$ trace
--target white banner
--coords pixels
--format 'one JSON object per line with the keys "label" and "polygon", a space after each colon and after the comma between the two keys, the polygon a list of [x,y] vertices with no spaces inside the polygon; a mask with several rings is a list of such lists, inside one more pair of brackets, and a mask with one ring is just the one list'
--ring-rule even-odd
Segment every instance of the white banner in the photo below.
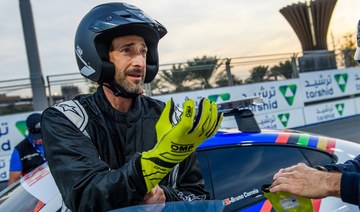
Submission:
{"label": "white banner", "polygon": [[254,114],[265,114],[273,112],[304,107],[302,96],[299,90],[300,84],[298,79],[293,80],[288,80],[269,82],[257,83],[245,85],[234,86],[187,92],[155,96],[152,97],[166,102],[172,97],[177,106],[182,108],[184,101],[188,99],[193,99],[198,102],[200,99],[205,97],[209,99],[213,102],[220,103],[226,101],[233,101],[245,98],[246,97],[259,96],[263,97],[263,104],[251,107]]}
{"label": "white banner", "polygon": [[314,72],[300,73],[300,78],[304,102],[310,102],[327,99],[335,98],[360,93],[360,68],[352,68],[332,70],[320,71]]}
{"label": "white banner", "polygon": [[7,181],[9,177],[10,158],[11,156],[9,155],[7,156],[0,157],[0,181]]}
{"label": "white banner", "polygon": [[[258,124],[261,129],[281,129],[298,127],[306,125],[305,124],[305,122],[303,114],[303,110],[301,107],[297,109],[277,112],[265,114],[255,115],[255,118]],[[221,127],[226,128],[237,128],[237,124],[233,116],[227,116],[229,117],[224,117]]]}
{"label": "white banner", "polygon": [[281,129],[298,127],[306,125],[305,124],[305,122],[303,114],[303,110],[302,108],[298,108],[298,109],[283,111],[275,113],[265,114],[261,115],[257,115],[255,116],[260,128],[277,129]]}
{"label": "white banner", "polygon": [[307,125],[312,124],[333,120],[350,116],[355,115],[356,115],[355,103],[353,99],[347,99],[345,100],[334,101],[308,106],[307,105],[304,109],[305,117],[305,121]]}
{"label": "white banner", "polygon": [[360,114],[360,97],[356,97],[358,98],[354,98],[356,110],[357,115],[358,114]]}

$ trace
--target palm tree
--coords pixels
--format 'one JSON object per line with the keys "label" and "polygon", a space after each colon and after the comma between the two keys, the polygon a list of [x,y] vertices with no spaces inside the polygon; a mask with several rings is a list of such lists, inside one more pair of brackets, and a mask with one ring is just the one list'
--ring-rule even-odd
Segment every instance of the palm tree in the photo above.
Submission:
{"label": "palm tree", "polygon": [[250,69],[250,77],[246,79],[245,83],[252,83],[261,82],[265,81],[265,77],[269,70],[269,66],[260,66],[262,65],[254,67],[251,71]]}
{"label": "palm tree", "polygon": [[[218,87],[224,87],[229,86],[229,84],[226,72],[225,71],[224,69],[218,76],[216,80],[215,81],[216,85],[218,85]],[[233,82],[234,85],[238,85],[243,84],[243,80],[237,78],[235,75],[231,74],[231,75]]]}
{"label": "palm tree", "polygon": [[219,67],[223,64],[223,61],[219,62],[219,60],[215,55],[214,57],[208,56],[204,56],[201,58],[195,58],[191,61],[187,61],[187,64],[186,71],[189,71],[194,78],[200,80],[203,86],[203,88],[210,88],[215,87],[215,85],[211,85],[211,83],[209,82],[212,77],[218,77],[216,72]]}
{"label": "palm tree", "polygon": [[151,84],[152,90],[157,90],[158,92],[156,93],[162,93],[179,92],[191,90],[191,87],[187,84],[191,79],[192,78],[189,72],[187,72],[185,67],[182,67],[185,65],[180,63],[181,64],[173,64],[171,69],[163,70],[159,71],[158,75]]}
{"label": "palm tree", "polygon": [[341,50],[344,56],[344,62],[345,67],[352,67],[357,66],[357,62],[354,60],[354,56],[356,49],[357,45],[356,43],[356,39],[353,38],[354,34],[352,33],[348,33],[343,36],[343,40],[341,46]]}
{"label": "palm tree", "polygon": [[275,79],[277,79],[277,76],[280,75],[281,75],[287,79],[291,79],[293,74],[292,65],[291,61],[289,60],[288,60],[283,63],[284,62],[280,62],[279,65],[276,65],[271,68],[270,71],[272,75],[275,75]]}
{"label": "palm tree", "polygon": [[[197,89],[203,89],[215,87],[218,85],[217,82],[221,82],[222,80],[226,79],[226,75],[224,76],[220,73],[223,73],[216,70],[223,64],[218,62],[219,60],[218,58],[214,57],[203,56],[202,58],[195,58],[186,62],[187,63],[174,64],[171,69],[159,71],[158,75],[152,83],[151,85],[155,93],[162,93],[179,92]],[[215,84],[210,83],[210,80],[214,78]]]}

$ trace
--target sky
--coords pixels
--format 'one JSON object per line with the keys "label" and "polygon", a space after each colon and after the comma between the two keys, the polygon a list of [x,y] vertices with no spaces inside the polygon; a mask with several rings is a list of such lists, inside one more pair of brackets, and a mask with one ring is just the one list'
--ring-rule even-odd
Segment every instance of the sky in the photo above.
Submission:
{"label": "sky", "polygon": [[[301,52],[301,45],[293,30],[279,10],[294,3],[304,2],[304,0],[212,0],[130,0],[126,3],[134,4],[146,13],[164,25],[169,32],[159,43],[160,64],[182,62],[206,55],[221,58],[297,52]],[[67,73],[73,73],[78,71],[73,50],[74,35],[78,24],[84,15],[92,8],[97,5],[109,1],[97,0],[30,0],[34,19],[42,72],[44,76]],[[0,70],[1,80],[24,78],[29,77],[29,71],[19,7],[19,0],[0,0]],[[329,31],[337,40],[347,33],[355,33],[357,22],[360,17],[360,0],[338,0],[330,24]],[[328,38],[328,43],[332,42]]]}

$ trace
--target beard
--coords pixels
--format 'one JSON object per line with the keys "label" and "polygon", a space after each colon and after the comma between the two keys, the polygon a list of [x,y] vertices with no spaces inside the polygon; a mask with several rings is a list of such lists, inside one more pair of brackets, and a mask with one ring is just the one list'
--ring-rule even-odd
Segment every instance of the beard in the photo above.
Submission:
{"label": "beard", "polygon": [[[140,69],[129,69],[131,70],[126,70],[119,75],[116,80],[116,83],[122,87],[126,92],[131,93],[135,93],[137,94],[141,92],[143,83],[144,75],[143,71]],[[138,79],[130,80],[129,81],[126,77],[130,75],[141,75],[142,77]]]}

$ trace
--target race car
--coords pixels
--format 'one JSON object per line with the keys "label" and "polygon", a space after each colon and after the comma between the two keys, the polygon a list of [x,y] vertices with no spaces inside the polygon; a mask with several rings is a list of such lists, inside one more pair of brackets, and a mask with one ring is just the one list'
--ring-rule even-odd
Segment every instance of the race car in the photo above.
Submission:
{"label": "race car", "polygon": [[[143,205],[113,210],[119,211],[149,210],[160,207],[161,211],[187,210],[198,211],[240,211],[244,212],[253,211],[269,212],[274,210],[262,191],[262,186],[272,182],[272,177],[279,169],[300,163],[304,163],[313,167],[333,163],[342,163],[357,156],[360,151],[360,145],[356,143],[339,139],[292,130],[259,129],[253,114],[248,106],[262,102],[257,96],[239,101],[222,103],[217,106],[228,118],[234,118],[237,124],[237,128],[221,128],[217,134],[200,145],[197,150],[198,157],[206,185],[206,189],[210,192],[211,197],[215,201],[189,202],[176,202],[157,205]],[[61,196],[57,188],[46,163],[0,192],[0,211],[60,211],[64,207]],[[338,198],[330,197],[322,199],[312,199],[314,212],[343,211],[358,211],[358,206],[345,203]]]}

